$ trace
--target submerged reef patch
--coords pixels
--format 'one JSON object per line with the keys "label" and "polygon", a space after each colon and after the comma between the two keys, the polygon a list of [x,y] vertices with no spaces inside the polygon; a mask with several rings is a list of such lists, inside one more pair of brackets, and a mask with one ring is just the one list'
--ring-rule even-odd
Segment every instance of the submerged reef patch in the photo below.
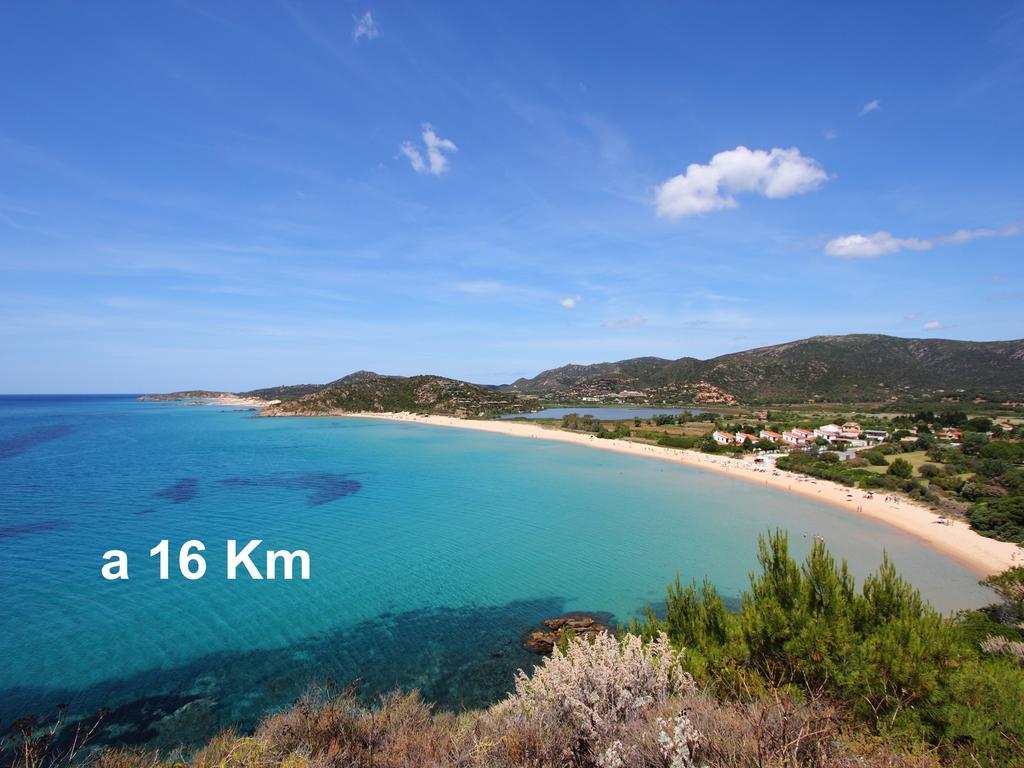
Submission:
{"label": "submerged reef patch", "polygon": [[387,691],[417,689],[439,709],[456,711],[489,705],[511,692],[516,669],[529,669],[537,659],[518,642],[524,631],[545,617],[561,613],[565,603],[562,598],[539,598],[483,607],[437,607],[382,614],[358,624],[277,648],[212,653],[176,667],[152,669],[78,690],[43,687],[22,687],[0,690],[0,723],[33,713],[44,717],[56,702],[68,702],[67,722],[91,722],[97,709],[107,708],[101,729],[92,743],[97,746],[140,745],[169,749],[197,746],[227,728],[250,732],[264,715],[292,704],[310,685],[334,684],[343,688],[354,683],[363,702],[372,702]]}
{"label": "submerged reef patch", "polygon": [[0,539],[11,538],[17,536],[28,535],[66,528],[69,524],[63,520],[49,520],[33,523],[29,523],[0,527]]}
{"label": "submerged reef patch", "polygon": [[33,429],[0,440],[0,461],[18,456],[39,445],[61,438],[75,431],[75,426],[68,424],[60,424]]}
{"label": "submerged reef patch", "polygon": [[199,487],[199,481],[195,478],[184,478],[154,494],[156,497],[165,499],[175,504],[180,504],[191,500],[198,495]]}
{"label": "submerged reef patch", "polygon": [[222,486],[238,488],[272,488],[307,491],[306,501],[308,506],[319,506],[356,493],[361,489],[362,484],[342,474],[319,472],[317,473],[283,473],[251,478],[232,477],[219,481]]}

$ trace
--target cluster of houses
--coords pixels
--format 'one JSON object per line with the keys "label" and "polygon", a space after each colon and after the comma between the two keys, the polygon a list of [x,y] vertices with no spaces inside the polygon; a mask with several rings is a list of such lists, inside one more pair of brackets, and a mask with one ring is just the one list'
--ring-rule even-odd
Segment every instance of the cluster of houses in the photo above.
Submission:
{"label": "cluster of houses", "polygon": [[823,425],[812,430],[795,427],[780,433],[766,429],[760,430],[758,434],[739,432],[716,431],[711,434],[714,441],[721,445],[742,445],[749,440],[752,444],[762,440],[776,445],[794,447],[801,447],[812,445],[819,437],[831,444],[842,442],[851,447],[858,447],[884,441],[890,434],[882,430],[864,430],[859,423],[850,421],[840,425],[834,423]]}

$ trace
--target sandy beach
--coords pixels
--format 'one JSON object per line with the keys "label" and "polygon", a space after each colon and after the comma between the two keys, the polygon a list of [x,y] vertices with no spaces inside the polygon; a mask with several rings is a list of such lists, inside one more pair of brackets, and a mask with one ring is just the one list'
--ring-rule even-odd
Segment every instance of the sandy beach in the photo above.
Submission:
{"label": "sandy beach", "polygon": [[338,413],[338,417],[369,418],[490,432],[528,439],[552,440],[657,459],[711,470],[736,478],[831,504],[852,513],[874,518],[920,539],[942,553],[960,562],[980,576],[987,576],[1024,563],[1024,550],[1012,543],[997,541],[977,534],[964,522],[957,520],[941,523],[937,514],[925,506],[901,497],[875,493],[870,497],[862,490],[848,488],[839,484],[782,471],[765,470],[751,459],[740,460],[686,450],[611,439],[601,439],[589,434],[571,432],[518,421],[488,421],[439,416],[424,416],[407,413]]}

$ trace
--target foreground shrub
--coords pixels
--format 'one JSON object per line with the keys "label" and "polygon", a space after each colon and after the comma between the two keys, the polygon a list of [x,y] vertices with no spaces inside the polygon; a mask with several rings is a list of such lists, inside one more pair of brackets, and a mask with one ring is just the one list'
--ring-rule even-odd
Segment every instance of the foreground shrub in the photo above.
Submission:
{"label": "foreground shrub", "polygon": [[[728,613],[711,584],[681,588],[678,581],[668,589],[664,619],[649,613],[642,630],[647,637],[666,631],[676,645],[689,648],[682,664],[700,681],[725,698],[755,700],[782,691],[795,695],[824,696],[840,707],[843,713],[878,738],[897,743],[934,745],[953,763],[992,766],[1024,765],[1024,670],[1002,658],[982,655],[973,635],[962,631],[959,622],[939,616],[897,572],[887,557],[877,573],[867,578],[858,592],[844,562],[837,564],[821,542],[816,542],[802,566],[789,557],[787,538],[779,532],[760,543],[760,572],[751,576],[751,589],[742,596],[739,614]],[[1007,581],[1003,589],[1013,593],[1016,582]],[[967,691],[985,692],[968,697]]]}
{"label": "foreground shrub", "polygon": [[[578,640],[569,643],[564,652],[557,648],[531,676],[520,670],[515,682],[515,691],[498,714],[517,713],[552,730],[562,730],[575,756],[608,766],[631,764],[638,756],[637,746],[631,743],[630,733],[637,723],[664,709],[669,702],[693,690],[693,681],[680,667],[677,654],[664,633],[645,645],[637,635],[626,635],[620,642],[606,634],[599,635],[590,642]],[[665,758],[678,765],[689,765],[691,756],[699,741],[699,735],[684,714],[677,717],[659,719],[658,743]]]}
{"label": "foreground shrub", "polygon": [[994,654],[1000,654],[1008,657],[1014,660],[1023,667],[1024,665],[1024,642],[1011,640],[1004,636],[999,635],[989,637],[982,643],[981,648],[985,653]]}

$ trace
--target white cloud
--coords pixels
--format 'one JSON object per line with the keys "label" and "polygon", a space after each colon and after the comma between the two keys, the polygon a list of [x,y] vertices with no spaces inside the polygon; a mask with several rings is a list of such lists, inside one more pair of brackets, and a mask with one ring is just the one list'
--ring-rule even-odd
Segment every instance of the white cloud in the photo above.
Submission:
{"label": "white cloud", "polygon": [[381,35],[380,30],[373,18],[371,13],[368,9],[361,17],[352,16],[355,23],[352,35],[354,41],[358,41],[363,38],[370,40],[375,39]]}
{"label": "white cloud", "polygon": [[939,321],[930,321],[925,323],[922,327],[923,330],[938,330],[944,328],[943,324]]}
{"label": "white cloud", "polygon": [[772,199],[789,197],[811,191],[828,179],[828,175],[815,159],[802,156],[797,148],[762,150],[751,150],[742,145],[734,149],[717,153],[707,165],[693,164],[688,166],[685,173],[672,177],[656,188],[656,203],[658,215],[672,220],[738,206],[733,195],[747,192],[759,194]]}
{"label": "white cloud", "polygon": [[582,301],[582,297],[579,295],[568,297],[563,297],[560,301],[561,306],[568,310],[572,310],[576,308],[578,304]]}
{"label": "white cloud", "polygon": [[834,129],[827,129],[823,131],[823,137],[828,141],[835,140],[838,136],[838,132]]}
{"label": "white cloud", "polygon": [[828,255],[841,258],[873,258],[907,248],[919,250],[932,248],[931,243],[911,238],[897,238],[887,231],[880,231],[869,235],[856,234],[836,238],[828,242],[825,247],[825,251]]}
{"label": "white cloud", "polygon": [[1020,227],[1017,225],[1012,225],[1002,229],[990,229],[986,228],[974,230],[959,230],[950,235],[944,236],[936,239],[936,243],[962,243],[978,238],[1001,237],[1012,236],[1020,233]]}
{"label": "white cloud", "polygon": [[399,151],[409,159],[412,168],[417,172],[421,173],[426,171],[426,166],[421,154],[411,142],[407,141],[400,144]]}
{"label": "white cloud", "polygon": [[610,329],[621,329],[641,327],[647,324],[647,319],[639,315],[633,315],[633,316],[614,321],[605,322],[603,327]]}
{"label": "white cloud", "polygon": [[457,146],[450,140],[439,137],[429,124],[425,124],[422,137],[427,148],[430,172],[437,176],[448,169],[448,159],[444,152],[457,152]]}
{"label": "white cloud", "polygon": [[412,169],[419,173],[428,173],[434,175],[440,175],[449,169],[449,160],[445,153],[452,153],[457,151],[457,147],[452,140],[440,137],[428,122],[422,125],[422,132],[421,136],[425,147],[426,158],[412,142],[408,141],[403,142],[399,148],[400,153],[409,159]]}
{"label": "white cloud", "polygon": [[866,235],[860,234],[847,235],[830,240],[825,247],[825,253],[831,256],[841,258],[874,258],[903,250],[929,250],[938,245],[962,243],[979,238],[1000,237],[1016,235],[1020,231],[1017,225],[998,230],[993,229],[959,230],[952,234],[929,239],[895,237],[889,231],[881,231]]}
{"label": "white cloud", "polygon": [[865,104],[860,111],[859,116],[862,116],[880,109],[881,103],[879,99],[874,99]]}

